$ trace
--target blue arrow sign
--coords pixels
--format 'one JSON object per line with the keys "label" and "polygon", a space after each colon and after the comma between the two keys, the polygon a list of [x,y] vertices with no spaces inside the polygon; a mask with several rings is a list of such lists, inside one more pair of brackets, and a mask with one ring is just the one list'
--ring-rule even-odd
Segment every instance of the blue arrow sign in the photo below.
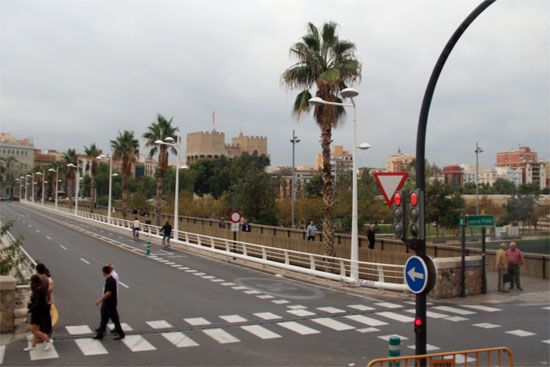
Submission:
{"label": "blue arrow sign", "polygon": [[428,272],[427,267],[425,261],[421,257],[417,256],[411,256],[407,261],[405,265],[404,274],[405,279],[408,286],[411,292],[417,294],[422,293],[425,289],[428,283]]}

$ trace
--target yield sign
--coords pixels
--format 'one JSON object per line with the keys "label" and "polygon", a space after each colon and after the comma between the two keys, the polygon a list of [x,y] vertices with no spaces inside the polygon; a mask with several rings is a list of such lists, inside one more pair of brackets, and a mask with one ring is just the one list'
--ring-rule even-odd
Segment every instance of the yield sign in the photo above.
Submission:
{"label": "yield sign", "polygon": [[392,205],[394,196],[397,191],[401,189],[408,176],[408,173],[402,172],[377,172],[373,174],[385,198],[387,204],[390,206]]}

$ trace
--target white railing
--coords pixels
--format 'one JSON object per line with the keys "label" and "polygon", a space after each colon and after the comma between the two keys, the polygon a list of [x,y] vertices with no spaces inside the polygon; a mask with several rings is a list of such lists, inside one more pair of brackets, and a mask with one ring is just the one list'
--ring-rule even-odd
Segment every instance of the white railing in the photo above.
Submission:
{"label": "white railing", "polygon": [[[346,259],[267,246],[181,231],[177,231],[179,240],[170,242],[193,248],[204,250],[214,253],[300,273],[328,279],[351,283],[355,283],[349,276],[351,260]],[[359,278],[358,285],[367,287],[400,291],[408,290],[403,275],[405,265],[397,265],[357,261],[359,272]],[[113,217],[110,224],[107,216],[82,211],[78,211],[78,217],[106,225],[131,230],[133,221]],[[161,239],[161,227],[141,223],[142,233]],[[50,204],[42,205],[38,203],[33,203],[23,200],[22,203],[46,209],[52,211],[56,211],[55,207]],[[58,207],[57,212],[74,217],[74,210],[72,209]]]}

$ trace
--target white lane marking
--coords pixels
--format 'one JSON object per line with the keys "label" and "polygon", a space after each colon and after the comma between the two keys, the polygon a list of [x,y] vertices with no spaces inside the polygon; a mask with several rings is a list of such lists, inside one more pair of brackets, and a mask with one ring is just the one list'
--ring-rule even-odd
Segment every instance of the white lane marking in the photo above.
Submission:
{"label": "white lane marking", "polygon": [[343,313],[346,311],[341,309],[333,307],[318,307],[317,309],[321,311],[326,312],[332,314]]}
{"label": "white lane marking", "polygon": [[[439,350],[442,349],[438,347],[433,345],[427,344],[426,345],[426,349],[428,352],[433,351]],[[413,350],[417,347],[414,345],[410,345],[406,347]]]}
{"label": "white lane marking", "polygon": [[255,295],[256,294],[260,294],[262,293],[254,290],[247,290],[249,291],[244,291],[245,294]]}
{"label": "white lane marking", "polygon": [[40,230],[38,229],[34,230],[38,233],[40,233]]}
{"label": "white lane marking", "polygon": [[375,305],[386,308],[391,309],[401,308],[404,306],[397,304],[385,302],[381,302],[379,303],[375,303]]}
{"label": "white lane marking", "polygon": [[352,326],[333,319],[331,318],[316,318],[310,320],[314,322],[329,328],[337,331],[350,330],[354,329],[356,328]]}
{"label": "white lane marking", "polygon": [[100,342],[91,338],[81,338],[79,339],[75,339],[75,342],[81,351],[85,356],[96,355],[108,354],[108,352]]}
{"label": "white lane marking", "polygon": [[289,301],[285,300],[274,300],[270,302],[273,302],[275,304],[286,304],[290,303]]}
{"label": "white lane marking", "polygon": [[379,329],[372,327],[367,328],[357,329],[355,330],[361,333],[365,333],[378,332],[379,330]]}
{"label": "white lane marking", "polygon": [[211,275],[210,275],[206,275],[201,277],[204,279],[213,279],[216,277]]}
{"label": "white lane marking", "polygon": [[361,311],[368,311],[373,310],[376,308],[358,304],[360,305],[348,305],[347,307]]}
{"label": "white lane marking", "polygon": [[378,326],[387,325],[387,323],[382,321],[377,320],[372,318],[361,315],[349,315],[344,317],[354,321],[370,326]]}
{"label": "white lane marking", "polygon": [[[121,328],[126,332],[133,331],[133,328],[126,323],[121,323]],[[109,329],[113,329],[114,328],[114,324],[111,323],[108,325]]]}
{"label": "white lane marking", "polygon": [[89,326],[85,325],[79,325],[77,326],[66,326],[66,328],[69,334],[74,335],[81,335],[90,334],[93,332],[92,331]]}
{"label": "white lane marking", "polygon": [[133,352],[148,351],[154,350],[158,349],[156,348],[140,335],[128,335],[123,339],[122,339],[125,345]]}
{"label": "white lane marking", "polygon": [[246,326],[241,326],[242,329],[262,339],[270,339],[279,338],[282,336],[265,328],[259,325],[248,325]]}
{"label": "white lane marking", "polygon": [[87,264],[90,264],[90,262],[83,258],[80,258],[80,260]]}
{"label": "white lane marking", "polygon": [[166,333],[162,333],[162,336],[172,343],[173,344],[178,348],[185,347],[189,347],[198,346],[198,344],[193,340],[188,337],[184,334],[180,332],[170,332]]}
{"label": "white lane marking", "polygon": [[197,272],[197,270],[191,269],[187,270],[184,271],[188,273],[193,273]]}
{"label": "white lane marking", "polygon": [[221,284],[223,286],[234,286],[235,284],[231,282],[226,282]]}
{"label": "white lane marking", "polygon": [[[550,344],[550,339],[546,339],[548,340],[543,340],[542,343]],[[1,365],[1,361],[0,363]]]}
{"label": "white lane marking", "polygon": [[209,280],[215,283],[220,283],[224,281],[223,279],[211,279]]}
{"label": "white lane marking", "polygon": [[179,269],[183,270],[187,270],[191,268],[185,266],[181,266]]}
{"label": "white lane marking", "polygon": [[264,320],[270,320],[281,319],[282,317],[277,315],[270,312],[263,312],[261,313],[254,313],[254,315]]}
{"label": "white lane marking", "polygon": [[262,299],[273,299],[274,297],[270,295],[258,295],[257,298]]}
{"label": "white lane marking", "polygon": [[170,261],[164,263],[167,265],[174,265],[177,263]]}
{"label": "white lane marking", "polygon": [[218,316],[222,319],[229,323],[234,323],[244,322],[248,321],[244,318],[238,315],[227,315],[225,316]]}
{"label": "white lane marking", "polygon": [[394,312],[378,312],[377,315],[378,315],[391,319],[402,322],[410,322],[414,321],[414,318],[396,313]]}
{"label": "white lane marking", "polygon": [[[446,318],[450,315],[438,313],[431,311],[427,311],[426,314],[429,317],[437,319],[440,318]],[[415,309],[407,309],[409,310],[405,310],[405,312],[413,314],[417,313]]]}
{"label": "white lane marking", "polygon": [[120,281],[118,281],[119,284],[124,287],[128,289],[130,288],[128,285]]}
{"label": "white lane marking", "polygon": [[67,250],[67,248],[65,246],[61,245],[60,246],[63,250]]}
{"label": "white lane marking", "polygon": [[550,306],[546,306],[548,307],[543,307],[543,309],[548,310],[550,310]]}
{"label": "white lane marking", "polygon": [[461,305],[459,306],[464,307],[482,311],[491,312],[495,312],[502,311],[502,309],[491,307],[479,305]]}
{"label": "white lane marking", "polygon": [[45,237],[49,240],[51,240],[53,239],[49,236],[47,236]]}
{"label": "white lane marking", "polygon": [[4,357],[5,353],[5,345],[1,345],[3,346],[0,346],[0,365],[3,364]]}
{"label": "white lane marking", "polygon": [[317,334],[321,332],[303,325],[296,322],[291,321],[289,322],[284,322],[276,323],[279,325],[287,329],[297,333],[301,335],[306,335]]}
{"label": "white lane marking", "polygon": [[217,329],[210,329],[202,330],[203,332],[204,333],[216,341],[221,344],[236,343],[241,341],[230,334],[223,330],[219,328],[215,328]]}
{"label": "white lane marking", "polygon": [[296,310],[307,309],[307,307],[302,305],[290,305],[292,306],[287,306],[288,309]]}
{"label": "white lane marking", "polygon": [[529,336],[536,335],[536,333],[529,332],[527,331],[521,330],[517,329],[519,330],[514,330],[508,331],[505,333],[512,335],[518,336],[520,337],[524,337]]}
{"label": "white lane marking", "polygon": [[202,272],[197,272],[199,273],[194,273],[194,275],[201,276],[206,274]]}
{"label": "white lane marking", "polygon": [[235,286],[237,287],[232,287],[232,289],[237,290],[246,290],[249,288],[241,286]]}
{"label": "white lane marking", "polygon": [[475,312],[459,309],[454,307],[446,306],[434,306],[432,308],[447,312],[448,312],[461,315],[470,315],[475,314]]}
{"label": "white lane marking", "polygon": [[157,321],[148,321],[146,322],[151,328],[156,329],[161,329],[172,328],[172,325],[167,322],[168,321],[163,320],[159,320]]}
{"label": "white lane marking", "polygon": [[300,309],[296,309],[298,310],[287,310],[287,312],[300,317],[305,317],[315,315],[315,313],[306,310]]}
{"label": "white lane marking", "polygon": [[408,338],[407,337],[396,334],[389,334],[391,335],[378,336],[378,338],[383,340],[385,341],[389,341],[390,337],[395,336],[399,337],[402,340],[408,340]]}
{"label": "white lane marking", "polygon": [[453,322],[466,321],[470,319],[458,316],[455,316],[451,317],[447,317],[446,320],[453,321]]}
{"label": "white lane marking", "polygon": [[200,318],[185,318],[184,321],[193,326],[210,325],[211,323],[207,320],[203,318],[199,317]]}
{"label": "white lane marking", "polygon": [[27,227],[32,228],[32,225],[30,224],[27,225],[29,226]]}
{"label": "white lane marking", "polygon": [[502,326],[494,324],[488,323],[481,323],[477,324],[473,324],[473,326],[479,327],[482,328],[489,329],[501,327]]}
{"label": "white lane marking", "polygon": [[[32,361],[39,360],[50,359],[59,358],[59,356],[53,344],[51,344],[49,350],[45,352],[43,345],[37,345],[37,347],[30,351],[29,352],[30,358]],[[28,346],[30,347],[32,345],[32,341],[28,341]]]}
{"label": "white lane marking", "polygon": [[172,264],[174,265],[169,265],[174,268],[178,268],[182,265],[178,264]]}

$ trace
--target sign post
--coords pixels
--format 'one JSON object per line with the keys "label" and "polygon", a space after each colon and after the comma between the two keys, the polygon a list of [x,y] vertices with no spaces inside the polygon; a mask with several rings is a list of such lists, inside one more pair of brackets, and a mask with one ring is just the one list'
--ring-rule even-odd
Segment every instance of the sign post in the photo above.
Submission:
{"label": "sign post", "polygon": [[491,215],[467,215],[467,226],[472,227],[481,227],[481,235],[482,233],[481,242],[482,268],[482,294],[486,294],[487,292],[486,264],[486,226],[495,226],[495,216]]}

